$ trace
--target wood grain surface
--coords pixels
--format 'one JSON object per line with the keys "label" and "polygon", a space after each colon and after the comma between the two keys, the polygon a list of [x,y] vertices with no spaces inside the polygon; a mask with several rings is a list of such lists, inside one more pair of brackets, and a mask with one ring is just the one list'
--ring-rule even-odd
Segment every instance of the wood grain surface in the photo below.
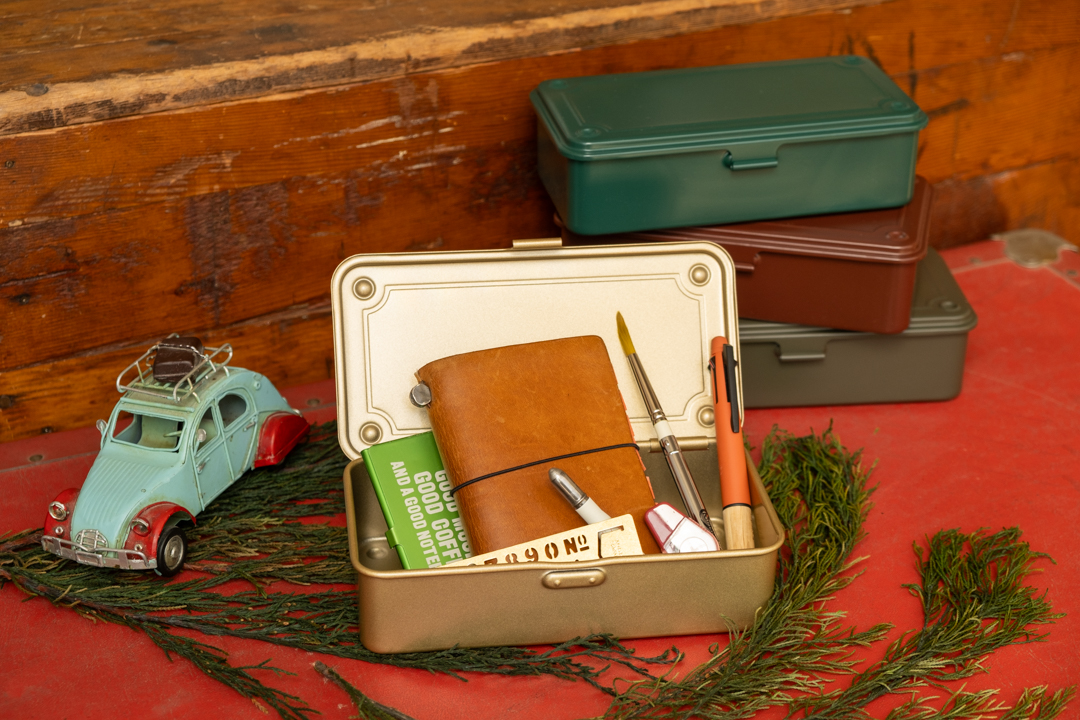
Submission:
{"label": "wood grain surface", "polygon": [[[920,138],[918,170],[937,186],[932,239],[938,248],[969,242],[1012,227],[1043,227],[1080,244],[1080,57],[1080,6],[1071,0],[984,0],[963,4],[896,0],[884,4],[691,32],[672,20],[658,37],[598,47],[517,48],[514,59],[476,63],[477,56],[459,57],[453,69],[399,68],[381,79],[282,93],[269,86],[258,98],[196,103],[185,109],[153,113],[134,107],[105,122],[53,122],[0,136],[0,441],[93,422],[114,401],[113,377],[144,345],[174,330],[238,344],[236,362],[289,385],[330,376],[329,281],[336,263],[354,253],[509,246],[511,238],[553,236],[552,209],[535,173],[535,121],[527,94],[544,78],[857,52],[882,66],[931,116]],[[32,78],[19,67],[52,72],[60,83],[123,82],[137,91],[144,83],[110,65],[108,46],[138,37],[146,56],[150,28],[192,28],[191,44],[210,43],[209,30],[159,17],[167,6],[99,5],[111,22],[92,38],[100,64],[64,57],[74,47],[60,30],[75,21],[44,23],[29,3],[0,3],[0,18],[21,15],[17,43],[0,47],[0,66],[23,87]],[[184,12],[221,24],[219,38],[240,32],[242,10],[191,3]],[[157,66],[129,66],[154,77],[216,59],[181,58],[180,40]],[[11,86],[0,94],[0,125],[23,112],[10,93],[40,100],[54,93],[34,96]],[[358,6],[333,5],[341,15],[323,29],[328,44]],[[83,3],[50,3],[52,17],[90,12]],[[290,40],[279,47],[268,40],[263,52],[299,53]],[[248,63],[257,43],[221,60]],[[257,16],[247,26],[270,27],[274,18]]]}
{"label": "wood grain surface", "polygon": [[209,0],[152,0],[144,3],[104,0],[89,4],[78,0],[0,2],[0,24],[5,42],[0,45],[0,133],[14,133],[313,88],[656,37],[809,12],[876,3],[884,0],[656,0],[631,4],[623,0],[506,0],[496,3],[473,0],[335,0],[303,5],[266,0],[242,0],[226,3]]}

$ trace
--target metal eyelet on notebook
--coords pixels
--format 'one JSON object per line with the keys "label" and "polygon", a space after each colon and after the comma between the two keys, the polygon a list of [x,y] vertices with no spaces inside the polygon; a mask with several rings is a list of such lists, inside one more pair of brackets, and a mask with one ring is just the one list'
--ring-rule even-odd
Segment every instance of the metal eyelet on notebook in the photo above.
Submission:
{"label": "metal eyelet on notebook", "polygon": [[410,399],[413,404],[418,407],[426,407],[432,402],[432,396],[430,388],[425,383],[421,382],[414,386],[410,392]]}

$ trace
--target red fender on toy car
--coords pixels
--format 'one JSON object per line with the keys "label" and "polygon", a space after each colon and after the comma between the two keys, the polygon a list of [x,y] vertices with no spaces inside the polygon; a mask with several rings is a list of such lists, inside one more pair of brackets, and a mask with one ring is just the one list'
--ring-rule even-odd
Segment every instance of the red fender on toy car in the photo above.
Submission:
{"label": "red fender on toy car", "polygon": [[301,416],[293,413],[278,411],[269,414],[263,422],[259,437],[257,452],[253,467],[260,467],[279,464],[295,446],[305,438],[310,430],[310,424]]}
{"label": "red fender on toy car", "polygon": [[43,533],[65,539],[70,539],[70,528],[72,515],[80,490],[76,488],[67,488],[59,493],[49,507],[43,527]]}
{"label": "red fender on toy car", "polygon": [[[179,505],[169,502],[159,502],[148,506],[134,516],[123,548],[143,552],[147,558],[156,558],[158,547],[158,541],[170,518],[178,514],[189,520],[194,524],[195,519],[191,512]],[[143,545],[142,549],[134,547],[137,545]]]}

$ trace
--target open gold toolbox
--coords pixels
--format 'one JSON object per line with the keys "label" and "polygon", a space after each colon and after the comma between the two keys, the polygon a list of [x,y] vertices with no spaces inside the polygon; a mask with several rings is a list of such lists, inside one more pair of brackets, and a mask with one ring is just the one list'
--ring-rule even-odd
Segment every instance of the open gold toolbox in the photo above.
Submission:
{"label": "open gold toolbox", "polygon": [[409,402],[415,370],[437,358],[486,348],[581,335],[599,335],[606,344],[657,501],[683,507],[620,346],[614,319],[618,310],[633,324],[635,345],[679,439],[719,538],[723,538],[711,386],[707,364],[711,338],[722,334],[738,350],[733,261],[722,248],[707,242],[563,248],[557,240],[519,241],[512,250],[358,255],[343,261],[335,273],[332,288],[340,445],[352,461],[344,472],[349,550],[357,574],[361,640],[370,650],[387,653],[465,647],[554,643],[600,631],[624,638],[717,632],[747,626],[773,590],[777,555],[785,533],[756,472],[750,468],[756,547],[748,550],[609,558],[584,564],[541,562],[489,566],[403,570],[385,535],[387,526],[359,453],[368,446],[428,430],[426,411]]}

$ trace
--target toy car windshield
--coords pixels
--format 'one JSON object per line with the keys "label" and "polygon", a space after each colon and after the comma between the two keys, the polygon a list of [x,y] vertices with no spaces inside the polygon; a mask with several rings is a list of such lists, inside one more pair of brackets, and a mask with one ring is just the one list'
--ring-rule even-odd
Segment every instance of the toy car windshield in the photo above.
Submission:
{"label": "toy car windshield", "polygon": [[155,450],[177,451],[184,426],[183,420],[119,410],[110,432],[111,440],[125,444]]}

